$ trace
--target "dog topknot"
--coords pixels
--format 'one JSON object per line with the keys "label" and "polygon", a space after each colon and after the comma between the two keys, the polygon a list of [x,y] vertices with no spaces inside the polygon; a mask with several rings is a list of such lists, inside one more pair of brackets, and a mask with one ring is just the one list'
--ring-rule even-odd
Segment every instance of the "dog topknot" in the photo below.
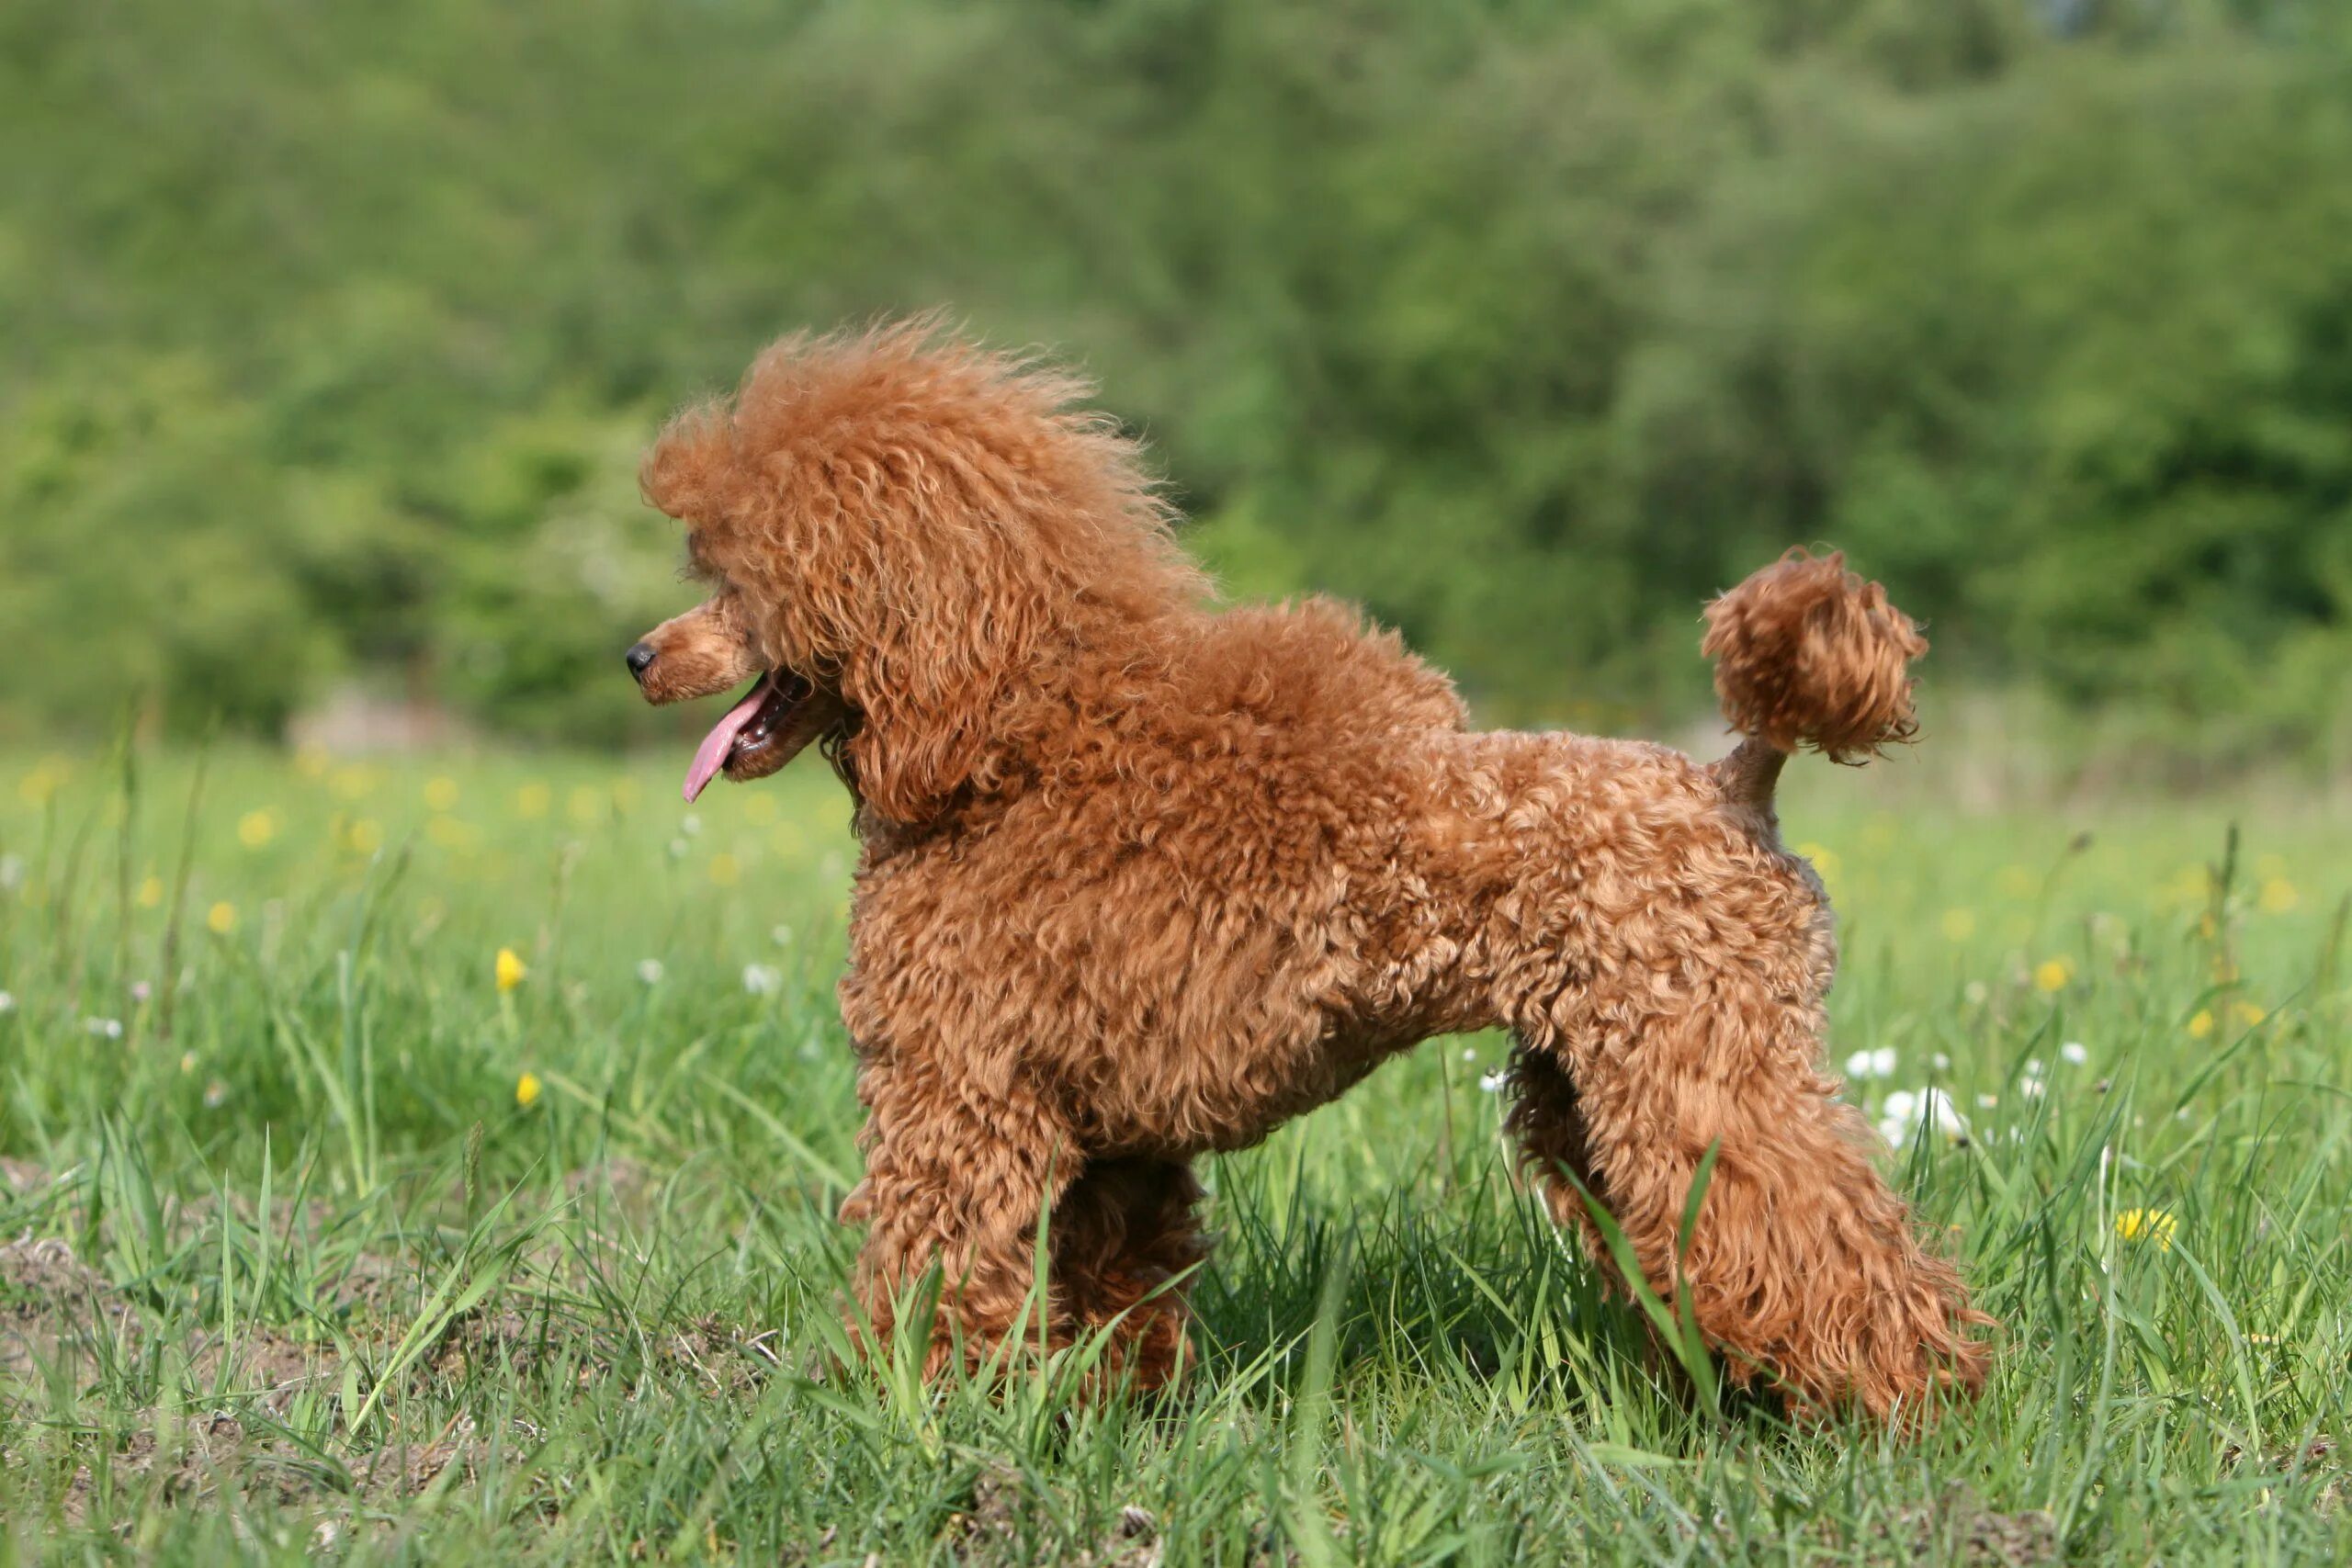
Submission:
{"label": "dog topknot", "polygon": [[1798,547],[1713,601],[1706,609],[1702,651],[1716,662],[1714,683],[1724,715],[1735,728],[1784,753],[1809,746],[1838,762],[1859,763],[1891,743],[1909,741],[1917,732],[1908,665],[1928,647],[1910,618],[1890,604],[1882,586],[1845,570],[1842,551],[1819,558]]}

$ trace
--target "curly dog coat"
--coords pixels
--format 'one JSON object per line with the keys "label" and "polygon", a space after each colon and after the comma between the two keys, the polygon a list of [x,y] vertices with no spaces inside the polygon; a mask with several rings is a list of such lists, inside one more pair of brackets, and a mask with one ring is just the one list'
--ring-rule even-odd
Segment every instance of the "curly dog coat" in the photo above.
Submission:
{"label": "curly dog coat", "polygon": [[756,682],[701,745],[685,785],[763,777],[820,739],[854,793],[861,847],[841,1005],[860,1056],[866,1174],[841,1212],[868,1227],[855,1287],[878,1333],[929,1267],[943,1270],[931,1365],[983,1356],[1014,1328],[1032,1292],[1037,1224],[1049,1214],[1051,1336],[1107,1330],[1112,1366],[1146,1386],[1173,1375],[1186,1353],[1182,1276],[1204,1257],[1192,1160],[1252,1144],[1428,1036],[1499,1027],[1515,1036],[1509,1126],[1557,1220],[1593,1236],[1571,1172],[1620,1222],[1652,1287],[1672,1291],[1680,1214],[1704,1152],[1720,1151],[1680,1279],[1729,1375],[1816,1410],[1852,1401],[1883,1416],[1982,1382],[1985,1352],[1955,1269],[1920,1243],[1872,1162],[1873,1134],[1819,1066],[1835,942],[1822,884],[1778,839],[1771,789],[1786,753],[1804,746],[1849,761],[1911,733],[1908,661],[1926,648],[1908,619],[1832,558],[1791,554],[1710,605],[1703,646],[1740,746],[1712,766],[1652,743],[1470,729],[1450,682],[1338,603],[1216,609],[1130,440],[1074,405],[1081,382],[949,339],[922,321],[772,345],[730,398],[678,416],[643,464],[646,496],[686,526],[690,568],[713,594],[631,649],[629,668],[657,704]]}

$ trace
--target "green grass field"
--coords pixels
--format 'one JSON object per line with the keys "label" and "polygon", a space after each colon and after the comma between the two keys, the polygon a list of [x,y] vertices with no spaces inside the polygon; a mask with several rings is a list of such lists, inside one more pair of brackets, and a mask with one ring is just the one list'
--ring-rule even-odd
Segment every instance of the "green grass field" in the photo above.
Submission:
{"label": "green grass field", "polygon": [[2233,857],[2225,804],[1990,818],[1914,803],[1815,762],[1793,769],[1784,818],[1838,898],[1845,955],[1828,1052],[1854,1096],[1902,1137],[1889,1165],[2005,1324],[1987,1395],[1915,1442],[1853,1427],[1792,1431],[1755,1405],[1713,1411],[1667,1379],[1641,1325],[1513,1186],[1498,1136],[1499,1038],[1435,1042],[1257,1150],[1207,1166],[1219,1253],[1196,1290],[1202,1367],[1171,1399],[1079,1404],[1072,1365],[1020,1370],[1002,1394],[913,1386],[902,1362],[844,1368],[834,1313],[852,1241],[828,1216],[856,1169],[852,1060],[832,1004],[851,856],[844,796],[816,762],[681,811],[674,758],[372,761],[232,753],[215,757],[191,819],[192,759],[0,759],[0,1555],[207,1562],[334,1551],[356,1560],[1097,1562],[2342,1561],[2352,1555],[2352,1488],[2342,1451],[2352,1372],[2346,935],[2352,825],[2314,807],[2245,808]]}

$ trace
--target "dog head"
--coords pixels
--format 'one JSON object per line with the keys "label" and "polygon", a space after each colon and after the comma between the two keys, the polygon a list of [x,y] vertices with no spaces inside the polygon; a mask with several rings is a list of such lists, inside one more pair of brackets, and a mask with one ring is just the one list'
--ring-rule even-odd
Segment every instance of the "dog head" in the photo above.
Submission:
{"label": "dog head", "polygon": [[1143,472],[1136,447],[1104,420],[1070,407],[1085,387],[1071,378],[944,337],[934,321],[922,320],[854,334],[783,339],[758,357],[733,397],[686,411],[666,427],[640,470],[647,500],[686,525],[689,572],[712,589],[706,603],[652,630],[627,655],[648,699],[669,703],[756,682],[704,741],[685,781],[689,800],[718,772],[739,782],[772,773],[813,739],[834,737],[847,775],[869,807],[902,824],[928,821],[1004,769],[1005,709],[1074,660],[1103,653],[1137,626],[1198,597],[1201,580],[1170,536],[1170,514]]}

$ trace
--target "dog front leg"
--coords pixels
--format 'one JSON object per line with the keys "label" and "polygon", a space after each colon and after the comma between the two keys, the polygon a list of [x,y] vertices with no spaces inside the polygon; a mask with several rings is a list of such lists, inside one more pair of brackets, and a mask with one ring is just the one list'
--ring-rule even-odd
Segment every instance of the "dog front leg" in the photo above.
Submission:
{"label": "dog front leg", "polygon": [[860,1086],[872,1112],[865,1134],[867,1174],[844,1208],[844,1219],[865,1221],[869,1230],[853,1278],[858,1307],[878,1347],[900,1330],[898,1314],[927,1271],[936,1265],[940,1286],[924,1360],[927,1378],[959,1361],[966,1371],[978,1370],[1014,1335],[1035,1339],[1044,1313],[1049,1344],[1068,1342],[1067,1313],[1035,1292],[1035,1239],[1038,1218],[1077,1175],[1078,1160],[1064,1130],[1032,1094],[1018,1089],[999,1092],[944,1077],[869,1061]]}

